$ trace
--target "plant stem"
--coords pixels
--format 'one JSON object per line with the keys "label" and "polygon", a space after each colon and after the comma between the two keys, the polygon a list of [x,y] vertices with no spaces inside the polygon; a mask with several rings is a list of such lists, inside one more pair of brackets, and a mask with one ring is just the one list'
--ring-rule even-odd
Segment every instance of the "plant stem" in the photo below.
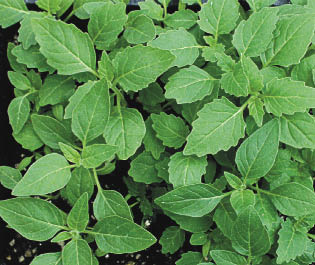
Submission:
{"label": "plant stem", "polygon": [[93,168],[93,173],[97,188],[100,193],[102,190],[102,188],[99,181],[97,173],[95,168]]}
{"label": "plant stem", "polygon": [[163,0],[163,6],[164,12],[163,17],[166,18],[167,16],[167,9],[166,0]]}
{"label": "plant stem", "polygon": [[315,235],[313,234],[307,233],[307,236],[312,239],[315,240]]}
{"label": "plant stem", "polygon": [[72,10],[70,14],[64,19],[64,22],[66,22],[74,15],[75,11],[76,10]]}
{"label": "plant stem", "polygon": [[200,0],[198,0],[198,4],[199,4],[201,8],[202,6],[202,1]]}
{"label": "plant stem", "polygon": [[129,194],[127,194],[124,199],[126,200],[124,201],[128,201],[132,196]]}
{"label": "plant stem", "polygon": [[121,101],[123,100],[125,104],[125,100],[123,96],[119,90],[116,86],[115,82],[112,87],[112,89],[114,92],[116,96],[117,102],[117,107],[120,114],[121,112]]}
{"label": "plant stem", "polygon": [[132,208],[138,204],[139,204],[139,201],[136,202],[128,206],[130,207],[131,208]]}

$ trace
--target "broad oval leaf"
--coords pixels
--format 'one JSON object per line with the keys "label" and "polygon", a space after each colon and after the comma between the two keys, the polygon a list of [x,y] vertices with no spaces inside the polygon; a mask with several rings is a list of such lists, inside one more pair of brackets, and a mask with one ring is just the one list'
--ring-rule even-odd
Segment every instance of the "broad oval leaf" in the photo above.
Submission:
{"label": "broad oval leaf", "polygon": [[103,3],[98,8],[93,9],[88,25],[88,31],[91,38],[94,43],[98,49],[104,49],[109,46],[112,42],[116,40],[119,34],[123,29],[123,27],[127,20],[126,10],[126,5],[123,3],[119,3],[119,2],[115,4],[109,1],[110,2]]}
{"label": "broad oval leaf", "polygon": [[257,130],[246,139],[241,145],[237,151],[235,161],[239,170],[243,177],[245,182],[248,180],[256,180],[267,174],[272,167],[275,161],[278,152],[279,140],[280,135],[279,132],[279,123],[278,119],[273,119]]}
{"label": "broad oval leaf", "polygon": [[257,212],[252,206],[247,207],[238,216],[236,220],[233,225],[232,231],[232,235],[231,239],[233,248],[238,252],[243,255],[250,256],[261,256],[267,253],[271,247],[269,237],[267,231],[263,225]]}
{"label": "broad oval leaf", "polygon": [[176,66],[181,67],[188,65],[192,65],[195,61],[199,55],[199,46],[194,36],[183,28],[178,29],[180,30],[169,30],[164,33],[160,33],[159,37],[148,43],[149,46],[154,47],[171,52],[175,56],[175,60],[172,62],[172,66]]}
{"label": "broad oval leaf", "polygon": [[154,24],[152,20],[148,17],[144,15],[140,15],[136,17],[130,22],[128,20],[128,23],[123,35],[129,43],[134,44],[138,44],[147,42],[153,40],[156,34],[156,32]]}
{"label": "broad oval leaf", "polygon": [[315,121],[314,117],[307,113],[302,113],[298,112],[291,115],[282,115],[280,118],[280,129],[281,127],[280,141],[296,148],[306,148],[315,149]]}
{"label": "broad oval leaf", "polygon": [[136,252],[148,248],[156,242],[156,238],[150,233],[146,230],[140,226],[129,220],[118,216],[110,216],[104,218],[96,224],[93,230],[97,246],[103,251],[107,253],[116,253],[114,254],[131,253]]}
{"label": "broad oval leaf", "polygon": [[92,252],[88,244],[85,240],[81,239],[77,239],[79,240],[73,240],[66,244],[62,251],[62,264],[65,265],[75,265],[73,264],[80,265],[93,265],[93,257]]}
{"label": "broad oval leaf", "polygon": [[256,12],[250,16],[248,20],[243,20],[237,27],[233,36],[233,45],[237,49],[239,53],[251,57],[255,57],[259,55],[266,50],[273,37],[273,31],[275,30],[278,19],[277,14],[278,10],[273,8],[265,8],[257,12]]}
{"label": "broad oval leaf", "polygon": [[113,61],[113,65],[115,69],[115,77],[114,83],[119,83],[126,92],[131,91],[138,91],[146,87],[153,82],[163,73],[170,67],[175,57],[168,51],[163,50],[146,46],[139,45],[134,47],[128,47],[121,52],[117,54]]}
{"label": "broad oval leaf", "polygon": [[71,175],[70,169],[71,167],[68,163],[66,159],[62,156],[56,153],[51,153],[39,159],[34,163],[30,167],[27,171],[23,178],[18,183],[12,191],[12,195],[18,196],[41,195],[51,193],[58,190],[62,188],[69,182]]}
{"label": "broad oval leaf", "polygon": [[181,147],[185,141],[188,134],[188,128],[183,119],[172,114],[167,114],[162,112],[159,114],[151,114],[151,118],[153,122],[152,126],[155,132],[157,137],[161,140],[165,146],[177,148]]}
{"label": "broad oval leaf", "polygon": [[46,18],[32,20],[32,25],[35,35],[36,40],[39,44],[41,53],[47,58],[47,63],[51,66],[57,69],[59,74],[64,75],[71,75],[83,72],[90,72],[95,74],[96,60],[95,52],[92,41],[87,34],[80,31],[77,27],[72,24],[67,24],[61,21],[56,21]]}
{"label": "broad oval leaf", "polygon": [[18,169],[5,166],[0,166],[0,182],[5,188],[13,190],[17,183],[21,180],[22,176],[19,170]]}
{"label": "broad oval leaf", "polygon": [[34,114],[31,117],[32,123],[34,130],[40,139],[48,146],[54,149],[59,149],[59,142],[67,144],[71,146],[72,145],[74,136],[72,134],[69,130],[69,127],[65,126],[65,124],[49,116]]}
{"label": "broad oval leaf", "polygon": [[181,27],[188,29],[195,25],[197,21],[197,14],[192,11],[193,10],[188,9],[184,9],[174,12],[173,14],[169,14],[163,21],[163,23],[164,23],[168,26],[175,29],[179,29]]}
{"label": "broad oval leaf", "polygon": [[231,32],[235,28],[237,21],[239,17],[239,5],[236,0],[224,0],[220,1],[214,0],[209,0],[208,3],[202,5],[201,11],[199,12],[199,16],[200,20],[197,22],[202,30],[215,36],[216,40],[220,34],[227,34]]}
{"label": "broad oval leaf", "polygon": [[242,256],[234,252],[225,250],[214,250],[210,251],[210,253],[211,256],[216,263],[218,265],[246,265],[248,264],[245,258]]}
{"label": "broad oval leaf", "polygon": [[52,204],[46,201],[40,199],[34,198],[13,198],[15,199],[4,200],[0,201],[0,215],[2,219],[8,223],[10,227],[11,227],[21,234],[21,235],[30,240],[41,241],[45,241],[53,237],[56,233],[64,228],[64,220],[62,212],[58,208]]}
{"label": "broad oval leaf", "polygon": [[222,193],[218,190],[212,186],[208,184],[193,184],[180,187],[174,190],[169,192],[162,196],[155,199],[155,203],[159,205],[163,210],[166,210],[176,214],[193,217],[200,217],[205,215],[212,211],[218,204],[223,197]]}
{"label": "broad oval leaf", "polygon": [[106,144],[93,144],[95,145],[90,145],[84,148],[82,152],[82,158],[81,162],[84,167],[87,168],[95,168],[99,166],[104,162],[109,160],[114,156],[117,151],[117,146],[114,146]]}
{"label": "broad oval leaf", "polygon": [[244,189],[246,190],[239,190],[233,191],[230,198],[230,202],[236,213],[239,214],[241,211],[249,206],[254,206],[255,204],[255,195],[252,190]]}
{"label": "broad oval leaf", "polygon": [[6,28],[20,21],[28,12],[26,5],[24,0],[5,0],[0,2],[0,24],[2,28]]}
{"label": "broad oval leaf", "polygon": [[97,194],[96,198],[93,204],[93,211],[96,218],[96,219],[100,221],[106,217],[115,215],[118,216],[128,219],[132,221],[133,220],[131,212],[129,207],[126,201],[120,193],[116,191],[112,190],[102,190],[97,193]]}
{"label": "broad oval leaf", "polygon": [[28,119],[30,114],[30,103],[26,96],[20,96],[22,97],[17,97],[12,100],[8,108],[8,110],[9,120],[12,127],[14,133],[17,134],[21,131]]}
{"label": "broad oval leaf", "polygon": [[103,79],[93,84],[88,93],[84,95],[81,100],[74,109],[72,113],[72,123],[71,125],[73,133],[81,140],[84,147],[88,142],[93,140],[104,133],[110,114],[110,101],[108,84],[106,80]]}
{"label": "broad oval leaf", "polygon": [[263,98],[265,106],[267,112],[271,113],[277,116],[281,116],[283,114],[293,114],[296,112],[305,112],[306,109],[315,107],[315,88],[311,87],[305,86],[304,82],[291,80],[290,78],[283,78],[281,79],[274,79],[267,83],[267,84],[263,89]]}
{"label": "broad oval leaf", "polygon": [[315,194],[313,190],[311,190],[303,185],[295,182],[290,182],[292,183],[287,183],[280,186],[268,192],[267,194],[272,201],[275,206],[282,214],[290,216],[300,216],[307,215],[311,214],[315,212]]}
{"label": "broad oval leaf", "polygon": [[244,137],[245,131],[245,123],[243,117],[243,108],[237,107],[225,97],[222,98],[207,104],[198,112],[198,117],[192,124],[193,129],[187,138],[187,144],[184,150],[184,155],[188,155],[195,154],[200,157],[209,154],[215,154],[222,150],[226,151],[231,147],[236,145],[240,138]]}
{"label": "broad oval leaf", "polygon": [[43,265],[41,264],[50,265],[62,265],[62,257],[60,252],[56,252],[58,253],[48,253],[42,254],[38,256],[35,257],[30,264],[31,265]]}
{"label": "broad oval leaf", "polygon": [[305,54],[313,36],[314,32],[314,23],[315,19],[314,14],[306,14],[292,15],[294,16],[285,16],[278,21],[274,35],[275,36],[266,51],[261,57],[264,66],[273,65],[288,66],[299,63]]}
{"label": "broad oval leaf", "polygon": [[214,79],[205,71],[193,65],[188,68],[181,69],[175,74],[170,77],[168,82],[165,87],[166,92],[165,95],[166,98],[175,98],[178,104],[189,103],[202,99],[206,96],[211,94],[214,84]]}
{"label": "broad oval leaf", "polygon": [[183,246],[185,239],[185,231],[181,230],[180,227],[176,226],[168,226],[163,232],[160,238],[159,243],[162,247],[162,251],[161,249],[162,254],[168,254],[166,253],[174,254],[177,250]]}
{"label": "broad oval leaf", "polygon": [[201,183],[201,178],[206,172],[207,161],[206,156],[202,157],[198,157],[193,155],[189,156],[185,156],[182,152],[178,152],[170,157],[170,161],[168,165],[169,167],[169,181],[173,184],[174,188],[187,185]]}
{"label": "broad oval leaf", "polygon": [[118,108],[114,108],[112,112],[104,133],[104,138],[108,144],[118,146],[117,154],[120,160],[125,160],[129,158],[129,157],[133,155],[141,144],[146,131],[145,124],[143,120],[142,116],[139,111],[133,108],[122,108],[119,110]]}

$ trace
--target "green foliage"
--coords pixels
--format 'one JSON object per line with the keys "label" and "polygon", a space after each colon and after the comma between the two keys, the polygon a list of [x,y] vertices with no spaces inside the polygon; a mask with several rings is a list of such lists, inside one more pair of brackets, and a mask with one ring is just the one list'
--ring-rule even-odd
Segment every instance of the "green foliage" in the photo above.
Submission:
{"label": "green foliage", "polygon": [[[269,265],[274,264],[301,265],[314,264],[314,250],[315,198],[313,178],[315,167],[315,108],[314,5],[312,0],[291,0],[292,5],[274,6],[275,0],[246,0],[251,10],[246,11],[237,0],[208,0],[206,4],[196,0],[180,0],[175,11],[167,14],[170,0],[146,0],[139,3],[140,9],[127,13],[126,1],[80,0],[38,0],[36,4],[43,11],[29,11],[23,0],[0,0],[0,27],[5,28],[20,23],[16,42],[8,44],[7,55],[11,70],[8,75],[15,96],[7,110],[14,140],[32,153],[18,162],[15,168],[2,165],[0,169],[0,183],[16,197],[0,201],[0,217],[13,229],[28,239],[38,241],[64,242],[62,252],[41,254],[33,259],[30,265],[98,265],[97,257],[107,254],[132,253],[146,249],[159,242],[163,254],[182,253],[175,265]],[[164,229],[158,239],[145,228],[147,217]],[[66,213],[54,204],[59,197],[69,204]],[[110,180],[123,178],[124,186],[115,191]],[[73,15],[86,21],[86,27],[78,27],[75,19],[68,22]],[[170,224],[159,224],[162,213],[170,218]],[[189,243],[194,251],[181,252]]]}

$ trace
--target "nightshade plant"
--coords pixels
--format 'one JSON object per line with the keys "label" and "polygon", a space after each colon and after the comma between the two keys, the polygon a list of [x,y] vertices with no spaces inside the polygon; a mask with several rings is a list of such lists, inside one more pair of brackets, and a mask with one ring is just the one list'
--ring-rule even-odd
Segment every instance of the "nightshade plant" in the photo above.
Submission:
{"label": "nightshade plant", "polygon": [[[228,265],[280,264],[301,265],[315,263],[315,235],[311,231],[315,222],[315,196],[313,188],[315,165],[315,122],[313,113],[315,106],[315,0],[291,0],[292,4],[278,7],[271,6],[276,0],[246,0],[251,10],[245,11],[236,0],[209,0],[206,4],[192,0],[180,0],[177,12],[167,14],[168,0],[157,2],[150,0],[139,3],[141,9],[126,14],[126,3],[120,1],[72,0],[38,0],[37,4],[44,12],[29,11],[22,0],[0,0],[0,25],[4,28],[20,22],[17,43],[9,43],[7,53],[12,69],[8,74],[16,96],[7,109],[14,138],[26,149],[32,151],[33,155],[22,160],[16,168],[0,166],[0,183],[12,191],[13,198],[0,202],[0,216],[12,228],[28,239],[38,241],[67,242],[61,252],[43,254],[35,258],[31,264],[98,265],[97,257],[110,253],[131,253],[145,249],[156,243],[157,239],[141,225],[134,222],[132,208],[127,202],[133,196],[145,218],[162,212],[178,224],[167,228],[159,239],[163,253],[175,253],[190,236],[190,245],[200,246],[200,252],[187,252],[177,261],[176,265]],[[100,184],[99,177],[113,172],[117,160],[130,160],[130,170],[123,178],[129,192],[125,198],[117,191],[105,189]],[[87,34],[67,21],[74,15],[80,19],[88,19]],[[54,205],[54,199],[60,195],[72,206],[71,211],[66,213]],[[186,7],[196,3],[200,5],[200,12],[195,12]],[[89,244],[95,240],[98,249],[92,251]],[[92,209],[96,221],[89,218],[89,205]],[[97,198],[89,203],[93,193]]]}

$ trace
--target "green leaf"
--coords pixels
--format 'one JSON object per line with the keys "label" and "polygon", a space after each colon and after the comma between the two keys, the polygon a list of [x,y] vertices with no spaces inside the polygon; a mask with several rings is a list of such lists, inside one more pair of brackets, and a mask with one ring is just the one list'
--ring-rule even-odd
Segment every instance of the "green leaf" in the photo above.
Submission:
{"label": "green leaf", "polygon": [[262,126],[264,114],[265,114],[264,110],[263,106],[264,107],[263,101],[259,98],[254,98],[253,100],[249,102],[248,109],[249,109],[249,113],[254,119],[257,125],[260,127]]}
{"label": "green leaf", "polygon": [[100,61],[98,63],[98,71],[100,75],[101,78],[104,78],[111,83],[114,78],[114,69],[111,61],[106,51],[103,51]]}
{"label": "green leaf", "polygon": [[155,27],[153,22],[150,18],[145,15],[140,15],[130,20],[132,21],[128,21],[126,28],[123,35],[127,41],[131,44],[137,44],[144,43],[150,41],[154,39],[156,35],[156,32]]}
{"label": "green leaf", "polygon": [[115,77],[114,83],[119,83],[126,92],[131,91],[135,92],[140,90],[148,86],[152,82],[156,81],[157,77],[166,71],[171,65],[175,58],[169,51],[164,51],[160,49],[147,46],[138,45],[133,47],[128,47],[121,52],[117,54],[113,62],[115,70]]}
{"label": "green leaf", "polygon": [[88,93],[84,95],[81,100],[74,109],[72,115],[72,130],[75,135],[81,140],[84,146],[88,142],[93,140],[104,133],[110,114],[110,103],[109,90],[108,85],[106,80],[103,79],[93,84]]}
{"label": "green leaf", "polygon": [[188,155],[195,154],[200,157],[209,154],[215,154],[221,150],[227,151],[231,146],[235,146],[240,138],[244,137],[245,131],[245,123],[243,119],[243,107],[240,108],[235,106],[234,104],[224,97],[217,99],[212,102],[205,105],[198,113],[198,119],[193,122],[192,125],[193,129],[187,139],[187,144],[184,150],[184,155]]}
{"label": "green leaf", "polygon": [[62,265],[62,257],[60,252],[56,252],[58,253],[50,253],[40,254],[40,255],[35,257],[30,264],[31,265],[40,265],[44,264],[49,265]]}
{"label": "green leaf", "polygon": [[154,83],[152,83],[147,87],[143,89],[139,92],[139,100],[144,104],[152,106],[156,106],[156,105],[165,101],[164,92],[160,85],[156,82]]}
{"label": "green leaf", "polygon": [[257,180],[267,174],[272,167],[275,161],[278,151],[280,132],[278,119],[274,119],[267,123],[248,137],[241,145],[237,151],[235,160],[238,169],[242,175],[246,184],[246,180]]}
{"label": "green leaf", "polygon": [[248,264],[245,258],[242,256],[234,252],[225,250],[214,250],[210,251],[210,253],[211,256],[216,263],[218,265],[246,265]]}
{"label": "green leaf", "polygon": [[232,196],[231,194],[230,201],[232,206],[237,214],[238,214],[243,210],[249,206],[254,206],[255,204],[255,194],[250,190],[236,190],[238,191],[233,191]]}
{"label": "green leaf", "polygon": [[160,157],[161,153],[163,153],[165,149],[165,148],[163,145],[161,140],[157,138],[155,132],[152,127],[153,122],[152,121],[151,117],[150,117],[145,121],[146,129],[146,133],[143,139],[143,143],[145,147],[145,150],[151,153],[154,159],[158,160]]}
{"label": "green leaf", "polygon": [[151,18],[157,20],[162,20],[163,18],[163,11],[162,7],[153,0],[146,0],[148,1],[143,1],[138,3],[140,7],[140,9],[146,11],[146,13],[145,14]]}
{"label": "green leaf", "polygon": [[262,77],[256,64],[249,58],[242,56],[239,62],[233,67],[233,71],[223,74],[221,81],[222,88],[228,93],[232,95],[239,96],[247,96],[250,92],[260,91],[263,87],[263,82]]}
{"label": "green leaf", "polygon": [[239,4],[234,0],[224,0],[222,1],[210,0],[205,4],[203,4],[200,12],[199,13],[199,19],[198,23],[201,29],[202,30],[215,36],[216,41],[218,39],[218,35],[223,34],[227,34],[231,32],[236,26],[236,24],[239,18]]}
{"label": "green leaf", "polygon": [[84,231],[89,221],[88,200],[88,193],[86,192],[81,195],[81,196],[76,202],[68,215],[67,219],[67,223],[70,228],[80,232]]}
{"label": "green leaf", "polygon": [[96,218],[96,219],[100,221],[110,216],[116,215],[132,221],[133,220],[131,212],[129,207],[127,203],[123,197],[119,192],[112,190],[102,190],[97,193],[97,194],[96,198],[93,204],[93,211]]}
{"label": "green leaf", "polygon": [[77,239],[79,240],[73,240],[66,244],[62,251],[62,264],[65,265],[93,265],[93,259],[92,252],[87,242],[86,241],[82,239]]}
{"label": "green leaf", "polygon": [[180,30],[169,30],[164,33],[160,33],[159,37],[148,43],[149,46],[169,51],[175,56],[175,60],[173,61],[171,66],[175,66],[182,67],[188,65],[192,65],[195,61],[199,55],[199,46],[194,36],[183,28],[178,29]]}
{"label": "green leaf", "polygon": [[173,28],[174,29],[178,29],[182,27],[183,28],[188,29],[195,25],[197,21],[197,20],[198,15],[191,10],[187,9],[185,10],[181,10],[177,11],[172,14],[168,15],[164,20],[163,22],[169,27]]}
{"label": "green leaf", "polygon": [[267,112],[271,113],[277,116],[281,116],[283,114],[292,114],[296,112],[305,112],[306,109],[315,107],[315,88],[305,86],[304,82],[299,81],[295,81],[289,78],[283,78],[281,79],[274,79],[267,83],[267,84],[263,89],[263,98],[265,106]]}
{"label": "green leaf", "polygon": [[37,6],[43,10],[47,11],[50,14],[56,14],[59,9],[60,9],[60,5],[62,1],[63,0],[37,0],[36,3]]}
{"label": "green leaf", "polygon": [[64,157],[56,153],[51,153],[37,160],[27,171],[23,178],[18,183],[12,191],[12,195],[19,196],[38,195],[42,195],[54,192],[64,187],[69,181],[71,176],[70,167],[68,163]]}
{"label": "green leaf", "polygon": [[80,153],[70,146],[62,143],[60,141],[59,145],[60,149],[62,152],[65,158],[69,161],[76,164],[80,164],[81,158],[81,157]]}
{"label": "green leaf", "polygon": [[83,148],[82,155],[82,165],[86,168],[95,168],[99,166],[104,162],[109,160],[114,157],[114,156],[117,151],[117,147],[115,146],[110,145],[106,144],[93,144],[95,145],[90,145]]}
{"label": "green leaf", "polygon": [[132,177],[134,181],[138,182],[142,182],[146,184],[149,184],[162,181],[162,179],[158,177],[158,174],[155,165],[157,162],[152,156],[149,152],[144,151],[140,154],[134,159],[132,160],[128,174]]}
{"label": "green leaf", "polygon": [[70,130],[69,126],[66,126],[66,124],[59,121],[49,116],[33,114],[31,117],[33,127],[36,133],[43,142],[50,147],[54,149],[59,149],[59,142],[61,142],[71,146],[74,138]]}
{"label": "green leaf", "polygon": [[63,229],[64,221],[62,213],[57,207],[50,203],[46,201],[40,199],[34,198],[13,198],[15,199],[4,200],[0,201],[0,215],[3,220],[8,223],[10,227],[14,229],[24,237],[30,240],[41,241],[45,241],[49,239],[54,236],[57,232]]}
{"label": "green leaf", "polygon": [[231,187],[235,189],[239,189],[243,188],[244,185],[239,177],[235,176],[235,175],[228,172],[224,172],[224,175],[227,181]]}
{"label": "green leaf", "polygon": [[32,85],[29,79],[23,74],[19,72],[8,71],[8,77],[12,85],[16,87],[18,89],[25,91],[31,90],[32,89]]}
{"label": "green leaf", "polygon": [[26,5],[24,1],[25,0],[1,0],[0,3],[0,24],[2,28],[6,28],[18,22],[23,19],[24,15],[28,13]]}
{"label": "green leaf", "polygon": [[20,97],[17,97],[12,100],[8,108],[9,121],[12,127],[14,133],[17,134],[21,131],[27,121],[29,117],[30,111],[30,103],[25,95]]}
{"label": "green leaf", "polygon": [[194,233],[204,232],[208,230],[211,225],[211,223],[209,215],[208,215],[201,217],[191,217],[187,216],[179,215],[166,211],[164,211],[166,215],[167,215],[179,225],[181,229]]}
{"label": "green leaf", "polygon": [[131,253],[139,251],[148,248],[156,242],[156,238],[150,233],[146,230],[140,226],[127,219],[117,216],[110,216],[104,218],[96,224],[93,230],[97,246],[103,251],[107,253],[121,254],[124,253]]}
{"label": "green leaf", "polygon": [[277,257],[277,264],[281,264],[285,262],[289,262],[299,256],[303,254],[308,242],[307,231],[303,229],[299,229],[290,219],[286,219],[286,221],[281,224],[281,228],[279,231],[278,247],[276,252],[278,256]]}
{"label": "green leaf", "polygon": [[66,192],[67,200],[69,201],[70,205],[74,205],[76,201],[80,198],[80,196],[86,192],[88,193],[88,198],[90,199],[93,193],[94,189],[94,183],[92,179],[92,177],[88,169],[86,169],[83,167],[78,167],[73,170],[71,175],[72,175],[66,187]]}
{"label": "green leaf", "polygon": [[21,64],[17,62],[17,58],[12,52],[13,50],[16,46],[11,42],[9,42],[7,48],[7,57],[10,65],[13,70],[17,72],[25,73],[27,72],[26,67],[24,64]]}
{"label": "green leaf", "polygon": [[58,70],[58,74],[63,75],[72,75],[77,73],[86,72],[95,73],[96,61],[96,57],[92,41],[87,34],[80,31],[77,27],[72,24],[67,24],[61,21],[56,21],[46,18],[32,20],[32,25],[35,35],[36,40],[40,46],[40,51],[47,59],[47,63]]}
{"label": "green leaf", "polygon": [[203,258],[200,252],[194,252],[190,251],[181,255],[183,256],[178,260],[174,263],[177,265],[199,265],[203,260]]}
{"label": "green leaf", "polygon": [[315,81],[313,73],[315,73],[314,71],[315,67],[315,56],[314,54],[310,56],[303,59],[299,64],[294,66],[292,70],[291,75],[292,79],[302,81],[304,81],[307,86],[311,86],[314,87],[315,85]]}
{"label": "green leaf", "polygon": [[19,170],[17,170],[17,169],[5,166],[0,166],[0,181],[3,186],[8,189],[14,189],[14,188],[20,180],[21,180],[22,176]]}
{"label": "green leaf", "polygon": [[270,6],[276,2],[275,0],[246,0],[246,1],[249,5],[252,10],[256,12],[263,8],[263,7],[267,7]]}
{"label": "green leaf", "polygon": [[[60,7],[58,11],[57,12],[57,16],[60,17],[67,11],[72,4],[73,4],[74,0],[65,0],[61,1],[59,5]],[[77,2],[76,0],[75,2]]]}
{"label": "green leaf", "polygon": [[108,2],[93,10],[88,25],[88,31],[91,38],[97,49],[103,50],[110,44],[115,41],[122,30],[127,20],[126,10],[126,5],[123,3],[119,3],[113,4],[112,2]]}
{"label": "green leaf", "polygon": [[47,71],[52,72],[55,70],[51,66],[47,64],[47,59],[40,53],[38,45],[34,45],[27,49],[24,49],[21,44],[17,46],[12,50],[12,54],[17,57],[17,62],[27,65],[28,68],[37,68],[39,72],[45,72]]}
{"label": "green leaf", "polygon": [[121,108],[121,110],[114,108],[112,112],[109,120],[106,127],[104,134],[105,139],[108,144],[118,146],[118,150],[117,154],[119,159],[123,160],[127,159],[134,154],[141,144],[146,131],[144,122],[142,116],[139,111],[133,108]]}
{"label": "green leaf", "polygon": [[70,77],[57,75],[52,75],[47,77],[46,78],[44,82],[44,83],[39,92],[40,101],[39,104],[40,106],[44,106],[49,104],[54,105],[56,104],[65,102],[74,92],[75,84],[74,80]]}
{"label": "green leaf", "polygon": [[208,235],[205,233],[193,233],[191,236],[189,243],[192,245],[204,245],[208,240]]}
{"label": "green leaf", "polygon": [[265,254],[269,251],[270,247],[270,242],[269,237],[267,231],[263,225],[257,212],[252,206],[247,207],[238,216],[236,220],[233,225],[231,239],[233,248],[238,252],[243,255],[250,256],[260,256]]}
{"label": "green leaf", "polygon": [[286,183],[272,190],[267,193],[270,198],[275,206],[282,214],[290,216],[300,216],[307,215],[311,214],[315,212],[315,195],[313,191],[301,184],[294,182],[289,182],[291,183]]}
{"label": "green leaf", "polygon": [[64,119],[68,119],[73,117],[72,116],[73,111],[78,105],[85,96],[91,89],[95,84],[97,82],[90,81],[78,87],[75,92],[69,99],[69,103],[65,109],[65,112]]}
{"label": "green leaf", "polygon": [[162,254],[166,254],[168,253],[173,254],[183,246],[185,239],[185,232],[182,230],[177,226],[168,226],[163,232],[161,237],[160,238],[159,243],[162,247]]}
{"label": "green leaf", "polygon": [[269,47],[266,51],[261,57],[264,66],[273,65],[288,66],[299,63],[305,54],[313,36],[314,32],[314,14],[304,14],[289,16],[285,16],[278,21],[274,35],[273,41],[270,43]]}
{"label": "green leaf", "polygon": [[52,240],[51,238],[51,242],[54,243],[65,241],[71,239],[72,239],[73,234],[72,236],[71,232],[66,232],[65,231],[58,233]]}
{"label": "green leaf", "polygon": [[296,148],[306,148],[315,149],[315,120],[313,116],[307,113],[302,113],[298,112],[292,115],[282,115],[280,118],[280,129],[281,127],[280,141]]}
{"label": "green leaf", "polygon": [[277,14],[278,10],[274,8],[266,8],[254,13],[250,16],[248,20],[244,20],[239,24],[234,33],[232,42],[234,46],[237,50],[239,54],[245,55],[251,57],[255,57],[266,51],[269,44],[273,38],[273,31],[275,30],[278,19]]}
{"label": "green leaf", "polygon": [[155,199],[155,203],[163,209],[171,212],[176,214],[193,217],[200,217],[205,215],[212,211],[218,204],[222,198],[222,193],[218,190],[212,186],[208,184],[193,184],[180,187],[174,190],[167,193],[159,198]]}
{"label": "green leaf", "polygon": [[191,184],[196,184],[201,183],[201,178],[206,172],[207,161],[206,156],[202,157],[192,156],[184,156],[182,152],[178,152],[170,157],[169,168],[169,181],[173,184],[174,188]]}
{"label": "green leaf", "polygon": [[37,135],[34,130],[31,122],[29,120],[24,126],[21,131],[17,134],[13,133],[13,136],[16,141],[20,144],[21,144],[24,149],[29,149],[27,150],[33,151],[43,146],[43,143]]}
{"label": "green leaf", "polygon": [[165,87],[166,92],[165,95],[166,98],[175,98],[178,104],[191,103],[202,99],[206,96],[211,94],[214,84],[214,78],[210,76],[207,72],[199,68],[194,65],[180,70],[176,73],[170,77]]}
{"label": "green leaf", "polygon": [[179,117],[174,116],[176,115],[171,114],[167,114],[163,112],[159,113],[161,114],[151,114],[151,118],[153,122],[152,126],[155,132],[156,132],[156,136],[161,140],[165,146],[177,148],[181,147],[185,141],[188,134],[188,128],[185,124],[185,122]]}

